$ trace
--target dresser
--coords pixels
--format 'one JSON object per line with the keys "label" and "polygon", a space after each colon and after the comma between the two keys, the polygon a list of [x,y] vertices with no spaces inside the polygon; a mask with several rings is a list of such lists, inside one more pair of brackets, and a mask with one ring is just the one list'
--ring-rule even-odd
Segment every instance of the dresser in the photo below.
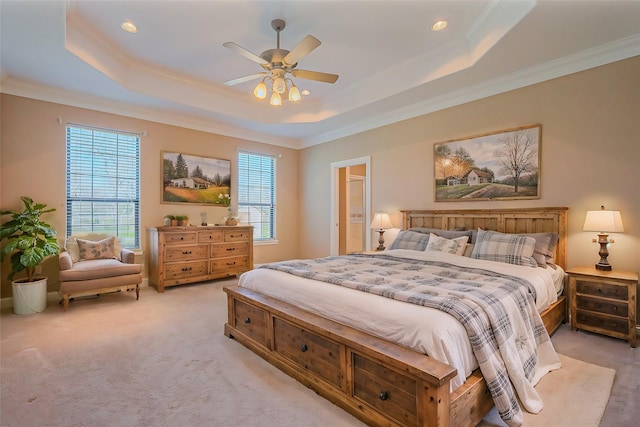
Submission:
{"label": "dresser", "polygon": [[573,330],[581,329],[627,340],[632,347],[636,347],[636,300],[638,280],[638,273],[614,270],[610,271],[603,271],[590,267],[574,267],[567,270],[569,276],[571,317],[571,326]]}
{"label": "dresser", "polygon": [[164,292],[165,287],[185,284],[238,275],[253,268],[253,226],[196,226],[176,227],[169,227],[148,228],[150,258],[149,273],[149,280],[151,285],[156,286],[158,292]]}

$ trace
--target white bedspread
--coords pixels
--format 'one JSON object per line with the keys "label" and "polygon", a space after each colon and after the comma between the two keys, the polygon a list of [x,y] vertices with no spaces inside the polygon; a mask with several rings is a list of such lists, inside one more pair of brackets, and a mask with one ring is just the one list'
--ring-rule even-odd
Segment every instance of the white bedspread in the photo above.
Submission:
{"label": "white bedspread", "polygon": [[[451,382],[452,391],[460,386],[478,365],[469,342],[465,328],[453,317],[441,311],[390,299],[371,294],[300,277],[269,269],[257,269],[243,274],[240,278],[239,285],[278,299],[390,341],[404,345],[457,368],[458,374]],[[523,277],[533,284],[537,293],[536,306],[539,312],[544,310],[557,300],[557,290],[564,273],[561,269],[525,267],[452,255],[443,253],[395,250],[384,252],[388,255],[417,259],[435,259],[467,267],[480,267],[501,273]],[[555,354],[539,354],[537,373],[534,384],[550,370],[559,368],[559,362]]]}

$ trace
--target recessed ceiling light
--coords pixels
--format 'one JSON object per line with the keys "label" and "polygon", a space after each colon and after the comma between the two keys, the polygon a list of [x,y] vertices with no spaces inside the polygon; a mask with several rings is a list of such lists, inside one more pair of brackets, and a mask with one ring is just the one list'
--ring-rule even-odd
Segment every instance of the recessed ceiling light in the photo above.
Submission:
{"label": "recessed ceiling light", "polygon": [[137,26],[133,23],[130,21],[125,21],[121,23],[121,28],[126,31],[130,33],[137,33],[138,31]]}
{"label": "recessed ceiling light", "polygon": [[432,27],[432,31],[440,31],[444,29],[448,24],[447,21],[441,20],[436,22],[435,22]]}
{"label": "recessed ceiling light", "polygon": [[311,93],[310,91],[305,89],[306,90],[301,91],[301,95],[306,96],[310,95]]}

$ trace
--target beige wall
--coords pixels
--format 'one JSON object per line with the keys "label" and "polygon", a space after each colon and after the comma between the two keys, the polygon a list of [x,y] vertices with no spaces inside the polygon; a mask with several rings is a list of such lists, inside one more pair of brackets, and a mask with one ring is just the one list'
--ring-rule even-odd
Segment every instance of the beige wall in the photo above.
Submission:
{"label": "beige wall", "polygon": [[[330,163],[371,155],[372,212],[383,210],[391,214],[394,224],[401,224],[400,209],[421,208],[459,209],[471,208],[569,206],[568,266],[593,265],[598,261],[598,245],[590,241],[596,234],[582,231],[586,210],[598,209],[602,203],[609,209],[621,210],[626,233],[611,236],[617,241],[610,248],[609,260],[614,269],[640,271],[640,133],[637,126],[640,121],[640,56],[622,61],[433,113],[302,150],[300,160],[302,234],[300,238],[300,257],[315,257],[329,254]],[[433,143],[537,123],[542,124],[541,163],[541,199],[532,200],[459,202],[434,202],[433,163]]]}
{"label": "beige wall", "polygon": [[[254,259],[256,263],[292,258],[297,256],[298,211],[296,202],[298,193],[298,151],[280,147],[110,114],[3,94],[0,99],[1,116],[0,141],[0,209],[14,210],[23,208],[20,196],[27,196],[58,210],[45,218],[58,230],[59,240],[63,241],[65,233],[65,123],[73,123],[134,132],[147,131],[141,142],[141,247],[147,255],[147,227],[161,225],[166,214],[184,214],[189,216],[191,223],[200,224],[200,212],[207,212],[208,222],[219,222],[226,213],[226,208],[178,204],[161,204],[161,150],[179,151],[231,160],[232,186],[235,185],[238,149],[248,150],[277,156],[277,244],[255,246]],[[49,289],[54,290],[58,281],[58,270],[56,258],[45,262],[43,271],[49,278]],[[8,269],[6,259],[2,269],[2,297],[10,297],[11,287],[7,279]]]}

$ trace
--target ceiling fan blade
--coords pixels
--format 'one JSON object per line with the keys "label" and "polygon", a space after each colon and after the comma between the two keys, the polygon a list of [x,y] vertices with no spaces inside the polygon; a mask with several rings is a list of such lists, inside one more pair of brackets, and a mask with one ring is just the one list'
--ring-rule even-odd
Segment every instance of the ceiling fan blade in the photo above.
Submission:
{"label": "ceiling fan blade", "polygon": [[238,53],[243,56],[261,65],[268,65],[269,63],[265,60],[259,56],[249,51],[233,42],[224,42],[223,46]]}
{"label": "ceiling fan blade", "polygon": [[295,69],[297,70],[292,70],[291,74],[295,77],[309,80],[313,80],[328,83],[335,83],[339,76],[335,74],[324,73],[320,72]]}
{"label": "ceiling fan blade", "polygon": [[267,75],[269,73],[263,72],[259,73],[258,73],[238,78],[230,80],[225,81],[224,84],[228,86],[232,86],[262,77]]}
{"label": "ceiling fan blade", "polygon": [[283,62],[291,66],[296,64],[301,59],[318,47],[321,43],[318,39],[308,34],[299,44],[284,57]]}

